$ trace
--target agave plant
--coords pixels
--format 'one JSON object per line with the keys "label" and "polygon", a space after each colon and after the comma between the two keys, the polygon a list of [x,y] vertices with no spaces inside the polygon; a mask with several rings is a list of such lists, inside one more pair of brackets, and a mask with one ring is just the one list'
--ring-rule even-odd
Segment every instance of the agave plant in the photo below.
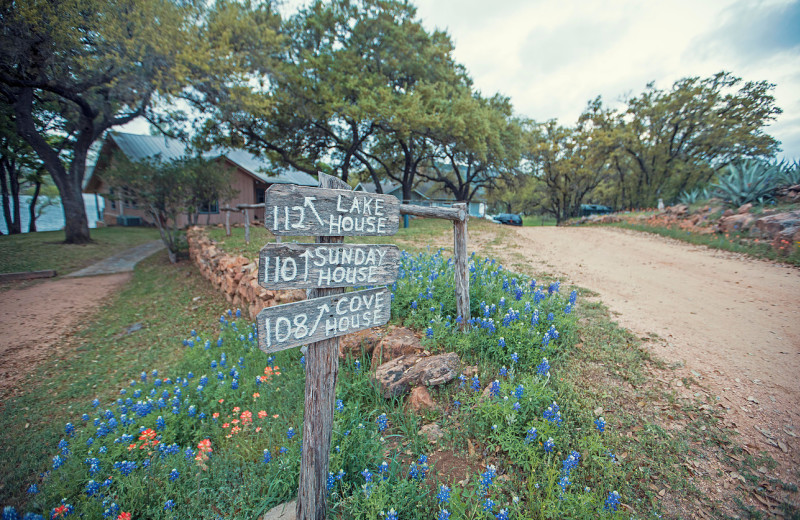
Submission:
{"label": "agave plant", "polygon": [[780,173],[780,165],[754,160],[745,160],[736,163],[732,163],[727,166],[727,173],[720,177],[716,183],[712,186],[723,199],[733,205],[737,206],[749,203],[760,203],[771,198],[771,194],[776,186],[777,180]]}
{"label": "agave plant", "polygon": [[690,191],[685,191],[680,194],[678,198],[678,202],[682,204],[689,205],[693,204],[698,201],[703,200],[709,199],[711,196],[707,187],[701,188],[698,187]]}
{"label": "agave plant", "polygon": [[800,184],[800,161],[795,160],[794,162],[790,163],[780,162],[781,169],[778,175],[777,184],[779,186],[792,186]]}

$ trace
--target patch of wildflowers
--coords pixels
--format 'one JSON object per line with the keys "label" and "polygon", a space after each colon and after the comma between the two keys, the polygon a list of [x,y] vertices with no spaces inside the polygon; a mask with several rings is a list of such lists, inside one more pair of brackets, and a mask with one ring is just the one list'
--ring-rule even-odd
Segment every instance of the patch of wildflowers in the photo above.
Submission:
{"label": "patch of wildflowers", "polygon": [[596,428],[600,433],[604,433],[605,429],[606,423],[603,417],[602,416],[597,419],[594,422],[596,426]]}
{"label": "patch of wildflowers", "polygon": [[449,503],[451,490],[448,486],[440,485],[439,490],[437,494],[437,498],[440,504],[444,504]]}
{"label": "patch of wildflowers", "polygon": [[606,499],[604,509],[606,510],[617,511],[618,507],[620,504],[620,494],[616,491],[611,491]]}
{"label": "patch of wildflowers", "polygon": [[381,432],[385,431],[388,426],[388,422],[387,417],[385,413],[381,413],[376,420],[379,432]]}
{"label": "patch of wildflowers", "polygon": [[552,437],[546,440],[543,445],[545,451],[549,453],[550,452],[552,452],[555,446],[553,439],[552,440]]}

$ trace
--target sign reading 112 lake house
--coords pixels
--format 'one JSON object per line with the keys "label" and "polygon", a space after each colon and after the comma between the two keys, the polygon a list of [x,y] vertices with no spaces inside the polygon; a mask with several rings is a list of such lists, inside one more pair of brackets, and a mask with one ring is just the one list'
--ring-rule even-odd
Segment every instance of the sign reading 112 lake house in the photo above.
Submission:
{"label": "sign reading 112 lake house", "polygon": [[272,185],[266,193],[265,227],[274,234],[280,236],[389,236],[397,233],[399,226],[399,202],[397,198],[389,195],[316,188],[301,187],[293,185]]}

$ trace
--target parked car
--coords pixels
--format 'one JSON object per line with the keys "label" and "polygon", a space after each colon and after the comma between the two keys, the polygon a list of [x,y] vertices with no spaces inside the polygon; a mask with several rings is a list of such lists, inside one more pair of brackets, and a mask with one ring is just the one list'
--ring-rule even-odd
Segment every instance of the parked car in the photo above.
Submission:
{"label": "parked car", "polygon": [[495,216],[493,220],[497,222],[502,224],[518,226],[522,226],[522,219],[520,215],[507,213],[502,213]]}

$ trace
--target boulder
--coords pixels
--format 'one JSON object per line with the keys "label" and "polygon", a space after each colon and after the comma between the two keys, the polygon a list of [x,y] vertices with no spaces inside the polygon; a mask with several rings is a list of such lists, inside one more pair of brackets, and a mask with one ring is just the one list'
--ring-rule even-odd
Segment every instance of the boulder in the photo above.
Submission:
{"label": "boulder", "polygon": [[431,423],[423,426],[419,431],[417,435],[422,435],[426,436],[429,443],[435,443],[444,436],[444,432],[440,426],[436,423]]}
{"label": "boulder", "polygon": [[460,363],[459,357],[455,352],[426,357],[421,359],[405,373],[404,379],[409,383],[428,386],[435,386],[444,384],[456,378],[459,373]]}
{"label": "boulder", "polygon": [[413,366],[422,357],[418,354],[409,354],[400,356],[377,367],[373,376],[375,381],[380,385],[382,394],[384,398],[390,398],[399,396],[405,393],[409,390],[410,385],[404,377],[407,370]]}
{"label": "boulder", "polygon": [[720,218],[717,224],[717,231],[723,233],[734,231],[743,231],[749,229],[755,220],[756,220],[754,216],[748,213],[739,213],[729,216]]}
{"label": "boulder", "polygon": [[684,204],[680,204],[666,208],[666,213],[672,215],[681,216],[686,214],[688,210],[688,206]]}
{"label": "boulder", "polygon": [[381,339],[381,328],[372,328],[355,332],[341,337],[339,343],[339,355],[340,359],[344,359],[350,356],[356,359],[360,358],[363,354],[371,355],[375,347]]}
{"label": "boulder", "polygon": [[753,206],[753,204],[752,203],[748,203],[739,207],[737,211],[738,214],[742,214],[749,213]]}
{"label": "boulder", "polygon": [[433,410],[437,408],[436,404],[427,388],[423,386],[418,386],[413,388],[406,405],[413,411],[418,413],[424,410]]}
{"label": "boulder", "polygon": [[381,364],[399,357],[414,354],[422,354],[424,350],[421,344],[420,339],[413,330],[405,327],[391,327],[386,334],[374,348],[371,368],[374,370]]}
{"label": "boulder", "polygon": [[754,223],[755,228],[760,232],[762,236],[770,240],[774,240],[784,229],[800,226],[800,210],[778,213],[760,217]]}

